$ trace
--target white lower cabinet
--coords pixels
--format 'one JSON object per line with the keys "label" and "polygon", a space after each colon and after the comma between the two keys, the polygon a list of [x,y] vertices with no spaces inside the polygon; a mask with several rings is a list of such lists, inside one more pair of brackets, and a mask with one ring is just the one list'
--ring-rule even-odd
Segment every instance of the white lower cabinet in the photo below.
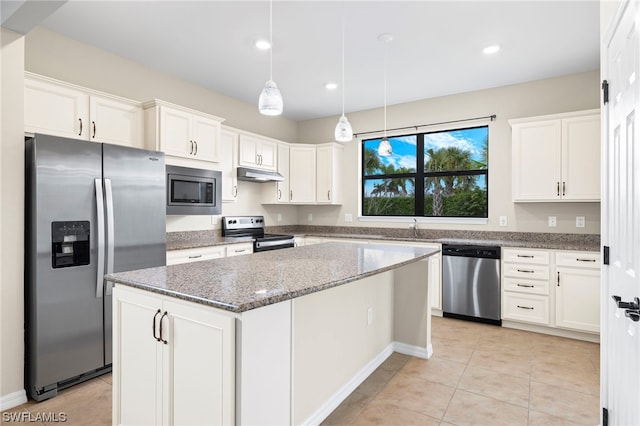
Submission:
{"label": "white lower cabinet", "polygon": [[138,425],[233,424],[235,416],[235,378],[233,373],[235,364],[235,315],[205,306],[118,285],[114,288],[113,391],[113,424]]}
{"label": "white lower cabinet", "polygon": [[502,319],[543,326],[552,328],[591,333],[599,333],[600,309],[600,254],[592,252],[543,250],[523,248],[504,248],[503,252],[502,285]]}
{"label": "white lower cabinet", "polygon": [[600,255],[596,253],[566,252],[558,252],[556,256],[556,326],[559,327],[589,332],[600,332]]}
{"label": "white lower cabinet", "polygon": [[226,256],[229,257],[242,255],[249,254],[253,253],[253,243],[241,243],[239,244],[234,244],[226,246]]}
{"label": "white lower cabinet", "polygon": [[226,257],[226,250],[225,246],[208,246],[206,247],[202,247],[189,249],[171,250],[167,252],[167,265],[172,265],[212,259]]}

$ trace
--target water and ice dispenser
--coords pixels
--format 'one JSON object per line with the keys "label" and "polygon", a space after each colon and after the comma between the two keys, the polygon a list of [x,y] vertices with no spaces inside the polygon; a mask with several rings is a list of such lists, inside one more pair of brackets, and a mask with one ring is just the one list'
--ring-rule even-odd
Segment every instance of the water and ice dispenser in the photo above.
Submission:
{"label": "water and ice dispenser", "polygon": [[63,222],[52,222],[51,228],[52,254],[52,268],[59,268],[86,265],[89,265],[90,253],[90,225],[89,221],[65,221]]}

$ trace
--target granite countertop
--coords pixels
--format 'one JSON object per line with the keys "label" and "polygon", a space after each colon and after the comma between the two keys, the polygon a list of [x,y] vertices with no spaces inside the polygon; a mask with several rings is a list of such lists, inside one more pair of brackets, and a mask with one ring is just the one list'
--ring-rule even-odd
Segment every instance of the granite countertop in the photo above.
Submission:
{"label": "granite countertop", "polygon": [[372,244],[326,243],[316,245],[255,253],[249,256],[240,256],[111,274],[104,278],[117,285],[122,284],[238,313],[334,287],[411,263],[438,253],[439,249]]}
{"label": "granite countertop", "polygon": [[[373,228],[329,226],[304,226],[295,225],[280,227],[269,227],[265,230],[269,233],[288,234],[302,237],[306,236],[313,237],[358,239],[427,243],[481,245],[561,250],[592,251],[596,252],[600,251],[600,236],[596,234],[574,234],[552,233],[449,230],[419,229],[417,238],[413,236],[413,230],[400,228]],[[221,236],[219,230],[172,232],[167,234],[167,250],[172,250],[239,243],[252,241],[250,237],[242,238],[226,238]]]}

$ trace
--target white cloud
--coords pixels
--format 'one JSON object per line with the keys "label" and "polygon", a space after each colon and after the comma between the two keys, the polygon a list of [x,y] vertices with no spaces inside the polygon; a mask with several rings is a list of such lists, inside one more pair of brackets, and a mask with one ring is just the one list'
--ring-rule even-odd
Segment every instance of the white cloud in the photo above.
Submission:
{"label": "white cloud", "polygon": [[425,134],[425,150],[431,148],[435,150],[443,148],[456,147],[462,150],[470,152],[474,158],[480,155],[479,151],[472,141],[464,138],[456,138],[451,133],[445,132],[439,132],[441,133]]}

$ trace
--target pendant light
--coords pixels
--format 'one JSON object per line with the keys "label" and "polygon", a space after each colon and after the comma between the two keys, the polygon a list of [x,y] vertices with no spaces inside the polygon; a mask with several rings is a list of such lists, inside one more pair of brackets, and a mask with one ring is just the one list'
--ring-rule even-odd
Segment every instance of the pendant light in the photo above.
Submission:
{"label": "pendant light", "polygon": [[392,148],[390,143],[387,137],[387,62],[388,44],[393,40],[393,36],[390,34],[382,34],[378,36],[378,40],[385,43],[384,73],[384,130],[383,137],[378,147],[378,155],[383,156],[388,156],[392,155]]}
{"label": "pendant light", "polygon": [[353,138],[353,131],[349,122],[344,113],[345,107],[345,58],[345,19],[344,8],[343,8],[342,31],[342,114],[336,126],[334,134],[336,142],[350,142]]}
{"label": "pendant light", "polygon": [[259,112],[264,115],[274,116],[281,115],[283,111],[283,98],[272,77],[273,60],[272,59],[273,44],[272,31],[272,10],[273,0],[270,0],[270,46],[271,44],[270,53],[270,77],[262,91],[259,97]]}

